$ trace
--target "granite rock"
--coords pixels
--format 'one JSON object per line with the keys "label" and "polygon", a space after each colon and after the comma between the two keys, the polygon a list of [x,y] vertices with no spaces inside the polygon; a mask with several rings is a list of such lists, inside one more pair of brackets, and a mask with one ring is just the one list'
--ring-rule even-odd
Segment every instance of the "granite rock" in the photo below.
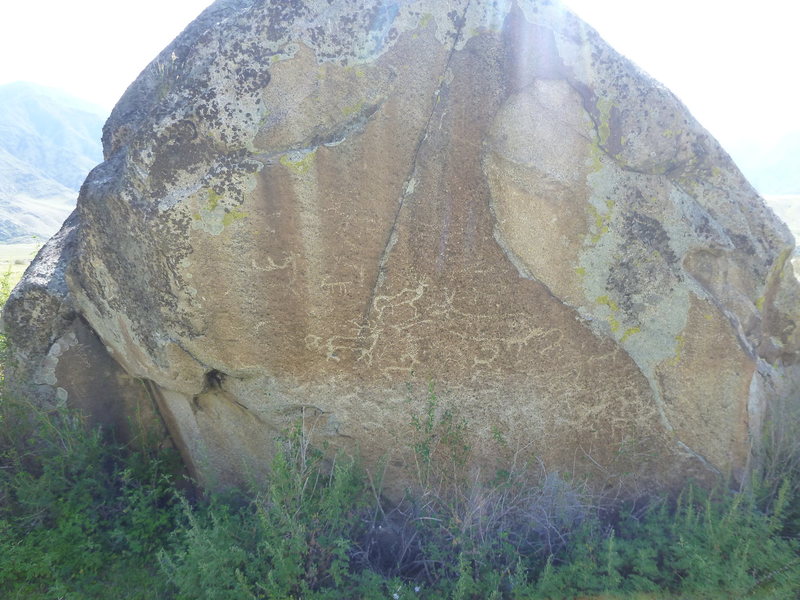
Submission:
{"label": "granite rock", "polygon": [[789,260],[795,241],[718,145],[673,94],[625,59],[555,0],[296,1],[218,0],[149,65],[123,96],[104,128],[105,159],[85,181],[74,217],[37,260],[7,305],[3,318],[18,359],[8,378],[18,390],[34,389],[41,401],[61,397],[112,424],[146,406],[152,422],[162,422],[198,479],[215,486],[262,471],[274,448],[274,437],[300,420],[319,446],[360,453],[369,468],[388,455],[387,486],[400,490],[413,476],[408,467],[414,414],[425,414],[431,384],[439,404],[459,416],[469,437],[469,465],[490,473],[503,448],[526,448],[547,470],[583,473],[603,486],[670,487],[688,478],[747,477],[772,399],[796,383],[798,288]]}

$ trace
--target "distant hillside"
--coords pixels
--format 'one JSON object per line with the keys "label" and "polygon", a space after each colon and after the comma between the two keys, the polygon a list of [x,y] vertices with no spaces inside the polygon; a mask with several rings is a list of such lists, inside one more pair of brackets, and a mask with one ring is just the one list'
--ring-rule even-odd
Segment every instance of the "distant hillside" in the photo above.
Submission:
{"label": "distant hillside", "polygon": [[47,238],[55,232],[74,207],[80,186],[90,170],[102,160],[101,129],[106,115],[103,110],[56,90],[27,83],[14,83],[0,86],[0,243],[28,240],[33,236]]}

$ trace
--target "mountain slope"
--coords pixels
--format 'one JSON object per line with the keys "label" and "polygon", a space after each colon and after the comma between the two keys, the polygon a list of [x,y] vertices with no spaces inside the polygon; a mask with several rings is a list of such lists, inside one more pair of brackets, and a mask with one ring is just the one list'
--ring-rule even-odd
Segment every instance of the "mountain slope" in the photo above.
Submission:
{"label": "mountain slope", "polygon": [[27,83],[14,83],[0,86],[0,242],[22,241],[33,236],[47,238],[55,232],[74,207],[79,188],[89,171],[103,159],[100,138],[105,115],[102,110],[56,90]]}

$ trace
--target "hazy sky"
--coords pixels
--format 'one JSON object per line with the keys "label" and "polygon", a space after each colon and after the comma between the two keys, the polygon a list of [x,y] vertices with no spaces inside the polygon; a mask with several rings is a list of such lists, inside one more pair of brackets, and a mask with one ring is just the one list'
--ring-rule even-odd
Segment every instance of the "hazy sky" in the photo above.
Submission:
{"label": "hazy sky", "polygon": [[0,0],[0,84],[23,80],[63,89],[73,95],[110,110],[128,86],[151,60],[183,30],[213,0]]}
{"label": "hazy sky", "polygon": [[[800,130],[798,62],[800,47],[796,32],[800,18],[800,3],[793,0],[761,0],[757,3],[734,0],[566,0],[582,17],[596,27],[609,42],[674,91],[705,126],[725,144],[750,140],[768,145],[787,130]],[[211,0],[138,0],[134,2],[116,2],[112,0],[63,0],[3,1],[0,19],[0,84],[22,79],[56,87],[110,109],[128,85],[155,55],[209,4]]]}
{"label": "hazy sky", "polygon": [[800,21],[800,3],[796,0],[761,0],[754,2],[739,0],[565,0],[567,4],[597,29],[608,42],[677,94],[700,122],[725,145],[745,141],[769,145],[789,131],[800,131],[800,77],[800,41],[796,32]]}

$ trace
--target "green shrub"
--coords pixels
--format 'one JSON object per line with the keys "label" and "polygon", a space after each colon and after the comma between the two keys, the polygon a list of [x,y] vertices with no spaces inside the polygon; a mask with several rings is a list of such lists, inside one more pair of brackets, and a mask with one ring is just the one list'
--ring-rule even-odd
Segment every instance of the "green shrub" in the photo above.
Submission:
{"label": "green shrub", "polygon": [[[174,483],[166,468],[166,457],[133,453],[104,439],[98,430],[92,431],[75,415],[65,410],[45,413],[30,405],[2,398],[3,429],[0,438],[0,486],[4,491],[0,504],[0,540],[6,550],[0,558],[0,588],[8,596],[29,597],[89,589],[112,574],[114,565],[125,565],[126,570],[152,572],[154,554],[176,522]],[[122,597],[133,597],[134,590],[126,590]]]}
{"label": "green shrub", "polygon": [[[800,589],[800,546],[797,539],[786,539],[779,534],[782,524],[781,505],[770,514],[761,513],[750,495],[721,492],[709,493],[690,485],[672,506],[664,501],[655,502],[640,514],[629,511],[618,515],[615,525],[603,530],[596,521],[574,541],[562,556],[552,558],[537,582],[537,592],[548,598],[570,598],[576,593],[659,593],[696,599],[737,598],[751,597],[780,599],[793,597]],[[780,503],[785,506],[786,496]]]}
{"label": "green shrub", "polygon": [[[356,598],[551,599],[593,595],[606,597],[789,598],[800,589],[800,548],[796,538],[785,537],[785,515],[794,501],[787,483],[765,511],[756,493],[707,492],[690,486],[675,501],[653,500],[643,509],[633,505],[612,515],[597,513],[574,486],[549,473],[538,485],[523,484],[514,471],[487,483],[474,482],[454,496],[423,494],[393,505],[376,494],[356,461],[340,456],[329,463],[298,430],[280,440],[265,487],[201,501],[178,500],[161,458],[127,453],[85,429],[72,414],[39,414],[34,443],[20,444],[4,430],[2,477],[5,491],[0,522],[0,592],[8,598],[95,597],[145,598],[212,599]],[[4,415],[19,419],[4,400]],[[32,407],[17,406],[28,415]]]}
{"label": "green shrub", "polygon": [[[157,598],[165,592],[155,576],[154,554],[174,527],[178,516],[173,481],[166,461],[175,459],[163,453],[147,454],[132,452],[103,438],[100,431],[88,429],[77,414],[63,409],[46,411],[27,402],[8,398],[3,390],[3,368],[7,352],[5,337],[0,334],[0,549],[0,597],[25,599],[67,597]],[[9,294],[9,278],[0,277],[0,308]]]}
{"label": "green shrub", "polygon": [[252,492],[253,499],[233,513],[215,498],[205,511],[184,504],[187,524],[175,534],[179,541],[173,552],[161,552],[160,562],[176,590],[176,598],[234,599],[239,598],[310,598],[345,597],[366,585],[376,585],[374,577],[360,582],[356,558],[359,554],[357,544],[367,526],[366,516],[370,513],[361,470],[352,458],[339,457],[327,466],[321,452],[312,448],[307,437],[298,429],[281,440],[271,466],[269,482],[264,490]]}

